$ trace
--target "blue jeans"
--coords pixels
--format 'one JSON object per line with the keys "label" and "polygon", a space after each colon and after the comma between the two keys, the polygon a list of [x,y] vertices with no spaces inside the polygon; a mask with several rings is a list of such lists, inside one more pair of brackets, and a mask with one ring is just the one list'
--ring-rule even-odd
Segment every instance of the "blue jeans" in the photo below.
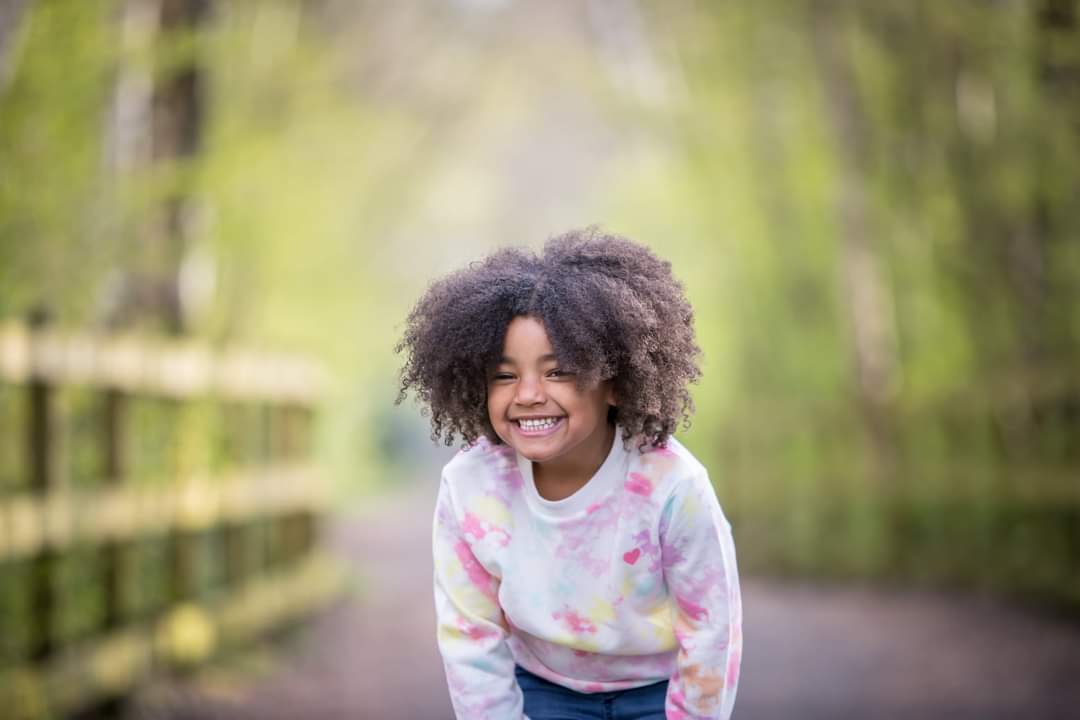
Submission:
{"label": "blue jeans", "polygon": [[515,667],[516,679],[524,694],[524,711],[530,720],[665,720],[665,701],[668,684],[667,680],[642,687],[627,690],[595,693],[580,693],[550,682],[528,672],[520,667]]}

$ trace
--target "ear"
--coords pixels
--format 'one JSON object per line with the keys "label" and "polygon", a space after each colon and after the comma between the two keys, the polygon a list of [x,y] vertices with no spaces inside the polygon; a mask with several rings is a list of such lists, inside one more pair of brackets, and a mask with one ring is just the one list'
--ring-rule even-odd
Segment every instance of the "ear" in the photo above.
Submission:
{"label": "ear", "polygon": [[614,389],[614,383],[611,379],[606,382],[607,388],[605,398],[605,400],[609,405],[614,406],[618,405],[615,394]]}

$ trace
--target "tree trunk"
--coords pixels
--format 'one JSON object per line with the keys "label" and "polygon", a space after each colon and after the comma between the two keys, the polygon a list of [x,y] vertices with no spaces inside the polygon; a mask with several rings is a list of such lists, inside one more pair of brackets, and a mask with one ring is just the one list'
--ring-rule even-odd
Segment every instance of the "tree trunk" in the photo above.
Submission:
{"label": "tree trunk", "polygon": [[844,9],[827,0],[816,3],[813,21],[813,46],[822,75],[827,117],[838,155],[838,186],[837,211],[841,235],[842,284],[850,321],[854,365],[858,376],[858,405],[873,448],[877,474],[883,480],[892,474],[895,466],[894,435],[892,428],[892,401],[899,385],[899,368],[892,292],[883,270],[864,187],[869,183],[867,122],[856,82],[843,46],[848,25]]}
{"label": "tree trunk", "polygon": [[24,16],[28,0],[0,0],[0,92],[4,89],[16,63],[16,60],[13,56],[13,42]]}

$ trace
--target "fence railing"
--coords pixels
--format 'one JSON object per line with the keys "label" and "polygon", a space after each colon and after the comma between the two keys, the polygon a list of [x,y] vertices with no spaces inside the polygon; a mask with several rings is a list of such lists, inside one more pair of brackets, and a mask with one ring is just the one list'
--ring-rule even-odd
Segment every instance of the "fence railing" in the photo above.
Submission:
{"label": "fence railing", "polygon": [[328,495],[311,459],[313,422],[322,382],[315,367],[295,358],[209,349],[199,344],[72,334],[9,325],[0,328],[0,706],[4,717],[31,718],[64,716],[124,694],[155,673],[203,661],[219,650],[237,646],[330,600],[341,583],[333,563],[318,551],[317,538]]}

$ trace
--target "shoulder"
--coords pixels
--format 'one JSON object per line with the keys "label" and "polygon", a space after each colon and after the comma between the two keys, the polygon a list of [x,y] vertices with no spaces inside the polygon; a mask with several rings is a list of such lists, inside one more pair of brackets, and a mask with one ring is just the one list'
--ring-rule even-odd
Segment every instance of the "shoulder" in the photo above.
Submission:
{"label": "shoulder", "polygon": [[674,437],[669,437],[666,444],[663,448],[657,448],[650,451],[666,454],[674,459],[675,465],[681,475],[686,476],[707,477],[708,473],[703,464],[678,440]]}
{"label": "shoulder", "polygon": [[637,480],[647,479],[653,491],[653,497],[659,508],[661,528],[665,530],[676,517],[680,526],[688,522],[694,524],[711,517],[713,522],[723,525],[727,522],[719,505],[718,499],[706,468],[682,443],[671,437],[664,447],[645,449],[637,452],[631,467],[637,466],[640,475]]}
{"label": "shoulder", "polygon": [[715,528],[721,528],[723,532],[730,533],[730,525],[720,505],[715,488],[704,465],[684,446],[673,438],[669,438],[666,448],[659,449],[661,456],[666,456],[671,467],[665,489],[666,494],[661,509],[661,524],[662,534],[666,534],[668,528],[679,528],[678,532],[713,532]]}
{"label": "shoulder", "polygon": [[630,471],[640,473],[665,497],[688,486],[710,485],[707,470],[697,458],[681,443],[675,437],[669,437],[665,445],[660,447],[632,448],[631,455]]}
{"label": "shoulder", "polygon": [[489,494],[497,488],[514,487],[520,486],[521,478],[517,463],[516,454],[513,449],[505,445],[496,444],[482,437],[456,454],[442,469],[442,484],[455,500],[460,500],[479,494]]}
{"label": "shoulder", "polygon": [[443,468],[443,476],[451,481],[467,476],[473,476],[478,473],[485,474],[494,472],[506,465],[516,465],[516,455],[510,446],[493,443],[485,437],[481,437],[476,441],[460,450]]}

